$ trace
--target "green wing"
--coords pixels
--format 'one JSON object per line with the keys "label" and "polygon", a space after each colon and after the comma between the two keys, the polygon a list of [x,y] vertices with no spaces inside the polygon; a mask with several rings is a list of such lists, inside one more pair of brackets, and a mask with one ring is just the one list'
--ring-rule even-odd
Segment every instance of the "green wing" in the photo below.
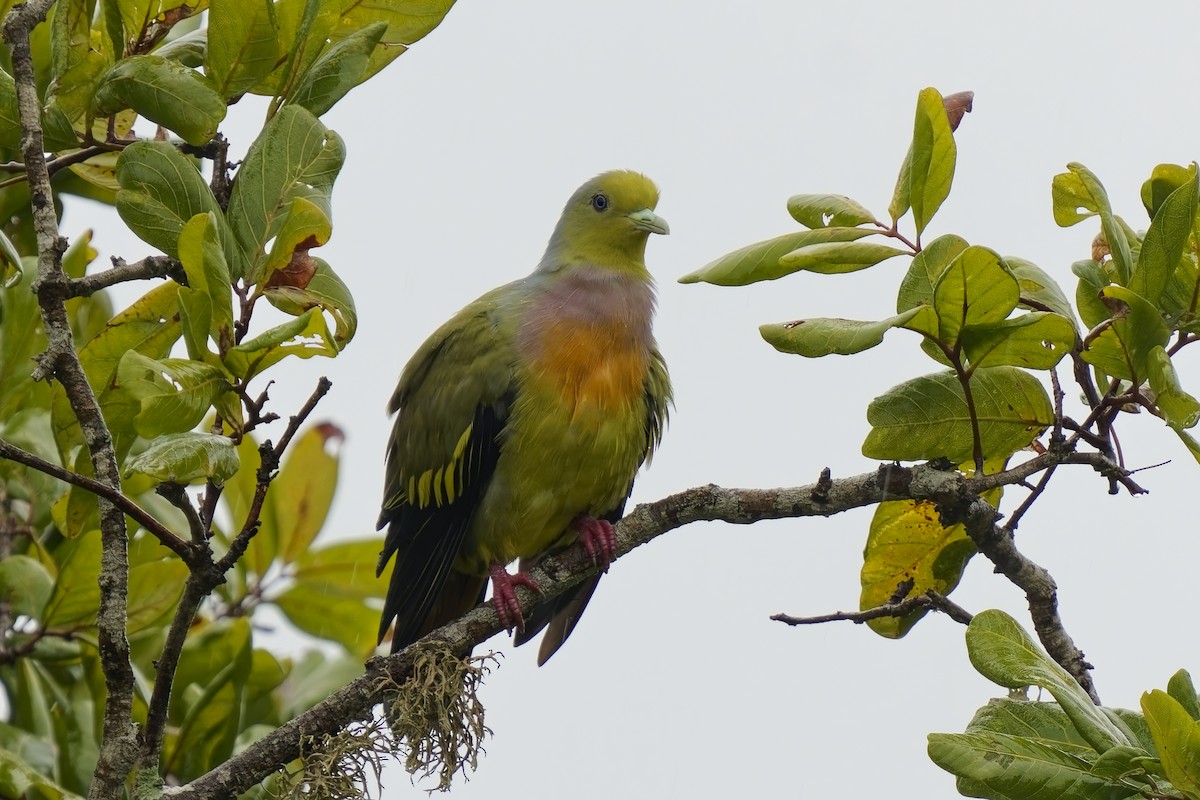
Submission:
{"label": "green wing", "polygon": [[396,557],[380,624],[381,642],[395,618],[392,651],[397,651],[428,631],[458,615],[450,611],[463,603],[438,603],[481,497],[494,472],[500,450],[499,438],[514,396],[514,354],[511,335],[504,324],[501,301],[503,288],[467,306],[426,341],[406,366],[388,409],[397,414],[389,442],[384,500],[378,526],[388,528],[376,573],[381,575],[392,555]]}

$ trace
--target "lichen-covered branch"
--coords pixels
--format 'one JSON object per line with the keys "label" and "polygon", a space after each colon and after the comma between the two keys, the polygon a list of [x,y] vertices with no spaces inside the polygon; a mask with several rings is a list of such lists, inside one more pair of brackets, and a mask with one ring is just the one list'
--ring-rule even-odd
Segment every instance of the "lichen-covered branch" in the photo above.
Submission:
{"label": "lichen-covered branch", "polygon": [[[775,489],[731,489],[710,485],[693,488],[652,503],[636,506],[616,527],[618,556],[690,522],[711,521],[746,524],[772,519],[834,515],[847,510],[899,499],[929,500],[937,504],[946,524],[963,520],[980,550],[1026,592],[1041,641],[1060,663],[1076,665],[1071,673],[1094,695],[1085,665],[1057,615],[1054,585],[1047,572],[1018,553],[1009,533],[995,524],[997,513],[976,494],[994,485],[1015,484],[1049,465],[1083,459],[1068,453],[1046,453],[1003,473],[971,479],[953,470],[927,464],[910,467],[886,464],[873,472],[835,480],[825,472],[815,484]],[[384,700],[386,685],[402,684],[412,670],[414,645],[392,656],[372,658],[364,674],[307,712],[286,723],[212,771],[186,785],[164,789],[163,796],[175,800],[198,800],[230,796],[243,792],[298,756],[301,741],[334,733],[349,724],[370,718],[374,706]],[[551,599],[595,572],[596,564],[578,547],[541,562],[531,575],[544,592],[538,597],[521,587],[518,591],[523,608]],[[492,606],[486,603],[428,636],[446,642],[453,651],[464,652],[502,630]]]}
{"label": "lichen-covered branch", "polygon": [[[44,19],[54,0],[33,0],[14,6],[4,20],[3,35],[10,48],[21,130],[20,147],[28,181],[38,254],[37,277],[33,286],[39,304],[48,345],[38,360],[34,378],[59,380],[79,422],[98,482],[119,490],[120,480],[112,439],[75,351],[64,302],[71,296],[71,283],[60,264],[67,242],[59,235],[41,126],[41,102],[37,93],[30,41],[31,30]],[[125,631],[127,612],[128,564],[124,513],[102,495],[98,500],[102,545],[99,583],[101,594],[97,619],[99,654],[107,691],[100,752],[89,795],[94,800],[121,797],[125,790],[123,785],[137,755],[136,733],[131,719],[134,678]]]}

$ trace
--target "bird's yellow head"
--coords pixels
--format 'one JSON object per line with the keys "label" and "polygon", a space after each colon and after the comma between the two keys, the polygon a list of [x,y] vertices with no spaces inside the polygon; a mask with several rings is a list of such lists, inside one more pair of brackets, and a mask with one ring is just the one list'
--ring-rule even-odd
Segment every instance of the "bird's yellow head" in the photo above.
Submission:
{"label": "bird's yellow head", "polygon": [[549,243],[541,265],[541,269],[552,270],[583,264],[589,264],[648,277],[644,261],[644,251],[650,233],[668,234],[670,230],[665,220],[654,213],[659,197],[658,189],[650,179],[634,171],[619,170],[604,173],[592,179],[575,191],[566,205]]}

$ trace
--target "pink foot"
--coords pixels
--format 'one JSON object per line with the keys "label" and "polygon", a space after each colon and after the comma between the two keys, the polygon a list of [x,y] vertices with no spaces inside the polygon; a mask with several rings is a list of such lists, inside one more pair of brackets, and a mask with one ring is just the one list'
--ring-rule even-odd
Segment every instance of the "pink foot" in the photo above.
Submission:
{"label": "pink foot", "polygon": [[616,535],[613,525],[606,520],[598,519],[585,515],[580,515],[571,522],[572,526],[578,531],[580,544],[589,557],[600,566],[602,571],[607,572],[609,566],[615,558],[616,542]]}
{"label": "pink foot", "polygon": [[541,594],[540,586],[526,573],[520,572],[513,574],[508,573],[504,564],[496,564],[491,567],[490,574],[493,590],[492,602],[503,627],[511,632],[514,628],[524,630],[524,619],[515,589],[519,585]]}

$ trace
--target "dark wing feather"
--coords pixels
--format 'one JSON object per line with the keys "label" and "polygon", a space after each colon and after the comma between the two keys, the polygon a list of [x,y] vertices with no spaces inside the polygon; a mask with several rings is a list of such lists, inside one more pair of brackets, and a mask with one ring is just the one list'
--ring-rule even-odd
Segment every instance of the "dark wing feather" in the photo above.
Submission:
{"label": "dark wing feather", "polygon": [[[467,609],[459,610],[468,594],[472,599],[466,609],[482,600],[486,577],[464,576],[475,581],[456,581],[449,592],[456,598],[442,597],[455,560],[462,545],[481,496],[495,470],[500,451],[498,436],[504,425],[507,403],[482,407],[477,410],[464,453],[462,492],[450,503],[421,505],[412,497],[393,508],[385,508],[380,523],[389,526],[376,574],[382,573],[394,553],[396,559],[384,604],[379,633],[381,642],[395,618],[396,626],[392,640],[392,652],[396,652],[431,630],[454,619]],[[466,583],[478,584],[478,588],[471,589]]]}

